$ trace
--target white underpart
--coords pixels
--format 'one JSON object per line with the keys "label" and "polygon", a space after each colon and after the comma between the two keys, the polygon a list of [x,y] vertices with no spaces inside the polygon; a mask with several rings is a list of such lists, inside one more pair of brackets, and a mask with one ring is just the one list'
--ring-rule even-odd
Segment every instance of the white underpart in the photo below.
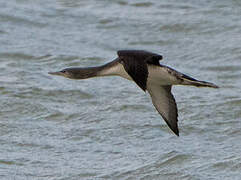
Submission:
{"label": "white underpart", "polygon": [[168,72],[166,67],[157,66],[153,65],[148,65],[148,73],[147,86],[150,86],[151,84],[160,85],[173,85],[178,84],[180,83],[175,76],[174,76]]}
{"label": "white underpart", "polygon": [[[152,65],[148,65],[148,73],[147,84],[147,88],[153,84],[154,85],[172,85],[177,84],[179,83],[175,76],[171,75],[167,70],[165,67],[158,66]],[[133,81],[133,80],[125,70],[123,65],[120,63],[116,63],[116,65],[115,65],[110,68],[106,69],[101,72],[100,76],[114,76],[112,75],[120,76],[126,79]]]}
{"label": "white underpart", "polygon": [[100,76],[120,76],[124,78],[132,81],[132,79],[129,75],[125,70],[123,65],[120,63],[116,63],[114,66],[110,67],[107,68],[100,73]]}

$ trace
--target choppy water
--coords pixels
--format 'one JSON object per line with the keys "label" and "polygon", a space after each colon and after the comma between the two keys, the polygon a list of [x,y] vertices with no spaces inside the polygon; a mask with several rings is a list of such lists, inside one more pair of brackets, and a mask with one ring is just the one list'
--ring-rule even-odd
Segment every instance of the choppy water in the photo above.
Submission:
{"label": "choppy water", "polygon": [[[241,42],[241,4],[239,0],[190,1],[164,1],[92,0],[88,1],[76,0],[11,0],[7,1],[1,0],[0,5],[0,143],[0,179],[52,179],[56,180],[99,179],[179,179],[183,180],[204,179],[241,179]],[[179,108],[180,138],[174,135],[154,109],[149,98],[136,85],[118,77],[113,77],[76,81],[50,76],[46,72],[73,66],[93,66],[102,64],[115,58],[117,49],[143,49],[162,54],[164,58],[164,63],[196,78],[213,82],[221,86],[219,90],[211,89],[200,89],[192,87],[174,87],[173,91]]]}

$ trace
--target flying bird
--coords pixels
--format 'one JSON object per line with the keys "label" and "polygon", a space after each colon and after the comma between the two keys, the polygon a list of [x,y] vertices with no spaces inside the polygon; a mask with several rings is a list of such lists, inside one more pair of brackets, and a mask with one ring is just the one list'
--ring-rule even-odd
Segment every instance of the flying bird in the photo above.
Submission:
{"label": "flying bird", "polygon": [[120,76],[131,81],[133,81],[145,92],[147,91],[150,95],[153,104],[156,109],[165,121],[171,130],[179,137],[178,120],[178,111],[174,96],[171,92],[172,85],[186,85],[200,87],[205,87],[218,88],[218,86],[212,83],[198,80],[177,71],[167,66],[159,64],[159,61],[163,59],[162,55],[142,50],[121,50],[117,52],[118,57],[112,61],[108,63],[101,66],[96,67],[92,67],[80,68],[79,67],[67,68],[57,72],[48,72],[52,75],[57,75],[72,79],[85,79],[94,77],[109,76]]}

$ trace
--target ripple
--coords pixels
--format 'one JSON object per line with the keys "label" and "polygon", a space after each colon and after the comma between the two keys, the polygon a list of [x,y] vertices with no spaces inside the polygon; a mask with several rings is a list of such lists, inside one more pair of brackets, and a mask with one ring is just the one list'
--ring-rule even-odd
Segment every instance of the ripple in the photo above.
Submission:
{"label": "ripple", "polygon": [[154,40],[152,41],[132,41],[127,44],[132,45],[140,45],[138,44],[147,45],[159,45],[166,46],[171,44],[175,44],[176,42],[173,40],[157,40],[159,41]]}
{"label": "ripple", "polygon": [[176,164],[180,165],[185,163],[186,161],[190,161],[192,158],[192,156],[185,154],[176,154],[176,152],[174,156],[173,153],[168,153],[165,158],[166,159],[162,161],[164,162],[159,163],[158,162],[156,166],[161,167],[159,166],[164,166],[174,164],[174,165]]}
{"label": "ripple", "polygon": [[16,161],[2,160],[0,159],[0,164],[5,165],[22,165],[19,163],[14,162]]}
{"label": "ripple", "polygon": [[113,20],[111,19],[103,19],[98,22],[101,24],[108,24],[113,22]]}
{"label": "ripple", "polygon": [[35,59],[35,56],[30,55],[22,53],[0,53],[0,57],[2,58],[13,59],[17,60],[22,59],[26,59],[27,60],[31,59]]}
{"label": "ripple", "polygon": [[[170,168],[173,166],[180,167],[187,162],[188,162],[192,159],[191,156],[183,154],[175,154],[178,153],[173,151],[166,154],[165,155],[165,156],[155,161],[152,161],[139,166],[131,167],[127,170],[123,172],[115,172],[115,174],[108,175],[102,176],[106,178],[109,177],[113,177],[123,179],[125,179],[124,177],[130,177],[126,179],[131,178],[131,179],[137,177],[141,177],[144,179],[146,179],[148,177],[155,177],[155,174],[158,173],[157,178],[158,176],[158,180],[160,176],[160,171],[157,172],[157,168],[158,169],[161,167],[166,167],[161,171],[161,175],[162,177],[166,175],[167,175],[168,178],[172,174],[175,178],[178,173],[179,175],[178,171],[172,173],[167,173],[169,172],[165,171],[166,168]],[[181,174],[178,176],[182,176]]]}
{"label": "ripple", "polygon": [[45,27],[46,25],[45,23],[41,23],[36,21],[26,19],[26,18],[19,17],[10,15],[2,14],[0,14],[0,20],[4,22],[4,21],[11,22],[14,24],[24,24],[28,26],[32,26],[40,28]]}
{"label": "ripple", "polygon": [[[227,65],[225,66],[219,65],[217,66],[205,67],[206,70],[218,71],[222,71],[225,72],[226,71],[231,72],[236,71],[240,71],[241,67],[241,66],[233,65]],[[201,70],[204,70],[204,68],[201,68]]]}
{"label": "ripple", "polygon": [[128,2],[119,0],[117,2],[118,4],[123,6],[128,5]]}
{"label": "ripple", "polygon": [[18,91],[11,92],[7,92],[11,94],[12,93],[14,97],[25,98],[30,99],[34,99],[38,97],[47,97],[45,98],[52,97],[63,97],[66,99],[72,98],[74,96],[78,97],[81,99],[90,99],[94,97],[94,95],[84,92],[80,90],[59,90],[61,89],[48,90],[40,88],[20,88],[22,89],[18,89]]}
{"label": "ripple", "polygon": [[6,34],[8,32],[1,30],[0,29],[0,34]]}
{"label": "ripple", "polygon": [[221,170],[228,170],[232,172],[234,170],[235,170],[239,171],[237,167],[240,167],[240,163],[236,163],[241,160],[239,159],[235,158],[237,159],[224,160],[220,162],[217,162],[212,165],[213,168]]}
{"label": "ripple", "polygon": [[170,9],[168,10],[172,9],[175,10],[179,9],[190,10],[198,8],[193,4],[188,4],[188,3],[184,5],[185,4],[179,3],[181,4],[177,3],[172,4],[174,3],[166,3],[168,2],[161,4],[159,7],[162,9]]}
{"label": "ripple", "polygon": [[[17,82],[18,78],[16,77],[6,76],[2,76],[4,77],[0,77],[0,82],[2,83],[5,82],[3,83],[8,83]],[[4,88],[4,87],[3,86],[3,88]]]}
{"label": "ripple", "polygon": [[199,24],[189,24],[183,23],[179,23],[177,24],[169,24],[161,26],[160,31],[168,31],[169,33],[173,33],[188,32],[192,32],[197,30],[198,28],[199,30]]}
{"label": "ripple", "polygon": [[148,106],[144,105],[137,105],[139,104],[127,105],[128,104],[119,106],[119,108],[115,110],[120,111],[126,111],[124,110],[131,111],[139,111],[144,112],[142,111],[147,111],[146,108]]}
{"label": "ripple", "polygon": [[135,3],[131,4],[131,6],[140,7],[149,7],[153,5],[153,3],[149,2],[141,2],[139,3]]}

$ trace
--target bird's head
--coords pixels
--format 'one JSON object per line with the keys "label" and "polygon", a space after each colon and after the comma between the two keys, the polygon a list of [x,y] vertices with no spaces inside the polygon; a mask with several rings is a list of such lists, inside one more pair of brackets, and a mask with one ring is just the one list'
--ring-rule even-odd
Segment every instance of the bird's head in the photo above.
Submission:
{"label": "bird's head", "polygon": [[67,68],[60,71],[54,72],[49,72],[48,74],[61,76],[71,79],[84,79],[88,78],[93,77],[96,75],[97,71],[96,72],[95,68]]}
{"label": "bird's head", "polygon": [[48,72],[48,74],[62,76],[68,78],[73,79],[74,75],[73,74],[69,69],[69,68],[65,69],[64,69],[60,71],[54,72]]}

